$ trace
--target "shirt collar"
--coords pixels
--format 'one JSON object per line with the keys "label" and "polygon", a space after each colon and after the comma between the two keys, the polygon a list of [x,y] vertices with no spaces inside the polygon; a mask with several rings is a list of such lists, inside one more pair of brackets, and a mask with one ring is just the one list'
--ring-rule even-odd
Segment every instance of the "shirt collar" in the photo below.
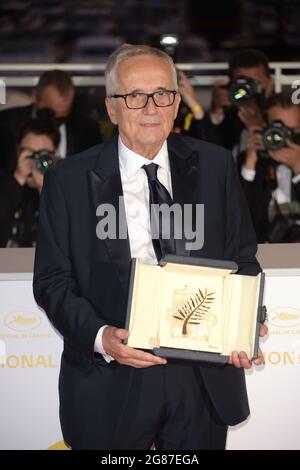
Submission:
{"label": "shirt collar", "polygon": [[157,154],[154,159],[150,160],[136,153],[128,148],[122,141],[120,135],[118,139],[119,162],[121,171],[125,173],[127,177],[131,177],[135,175],[142,166],[146,164],[155,163],[159,166],[169,171],[169,160],[168,155],[167,142],[165,141]]}

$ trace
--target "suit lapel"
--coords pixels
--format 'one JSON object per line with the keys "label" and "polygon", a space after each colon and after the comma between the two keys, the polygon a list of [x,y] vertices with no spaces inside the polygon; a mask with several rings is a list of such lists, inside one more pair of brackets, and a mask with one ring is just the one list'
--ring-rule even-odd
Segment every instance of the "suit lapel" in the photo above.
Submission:
{"label": "suit lapel", "polygon": [[[168,140],[168,148],[170,164],[173,195],[173,202],[182,205],[182,213],[184,216],[184,204],[190,204],[193,208],[193,217],[195,217],[194,212],[197,201],[197,183],[199,180],[199,163],[198,152],[192,149],[177,135],[171,134]],[[182,256],[190,256],[190,250],[185,249],[185,244],[190,241],[192,241],[185,237],[184,229],[182,232],[182,239],[178,239],[175,241],[176,249],[176,254]],[[188,226],[190,231],[195,228],[195,220],[189,221],[185,218],[185,227]]]}
{"label": "suit lapel", "polygon": [[90,171],[89,176],[92,197],[95,213],[99,204],[110,204],[115,208],[117,225],[117,239],[107,238],[102,241],[97,240],[97,243],[105,243],[108,254],[118,274],[120,281],[125,293],[127,292],[127,288],[129,269],[129,265],[131,258],[128,236],[126,233],[126,238],[118,238],[119,222],[121,217],[127,231],[124,202],[122,197],[123,195],[121,179],[119,168],[118,153],[117,137],[104,145],[98,159],[94,170]]}
{"label": "suit lapel", "polygon": [[[117,223],[120,216],[125,218],[125,210],[123,197],[119,206],[120,198],[123,194],[119,165],[118,154],[118,141],[117,137],[104,144],[94,169],[89,174],[89,180],[95,213],[97,208],[101,204],[109,204],[113,205],[116,211],[116,215]],[[194,206],[197,202],[197,185],[199,169],[197,152],[192,150],[180,137],[172,135],[168,138],[168,147],[174,203],[179,203],[182,207],[186,204],[190,204]],[[120,281],[125,293],[127,292],[127,286],[129,270],[129,265],[131,257],[128,234],[125,239],[115,239],[107,238],[103,241],[97,240],[97,243],[105,243],[108,254],[118,274]],[[176,241],[176,255],[189,256],[191,251],[185,249],[185,243],[191,241],[185,237],[184,230],[182,239]],[[194,223],[190,221],[188,224],[191,230],[194,229]],[[117,224],[117,235],[118,233],[118,223]]]}

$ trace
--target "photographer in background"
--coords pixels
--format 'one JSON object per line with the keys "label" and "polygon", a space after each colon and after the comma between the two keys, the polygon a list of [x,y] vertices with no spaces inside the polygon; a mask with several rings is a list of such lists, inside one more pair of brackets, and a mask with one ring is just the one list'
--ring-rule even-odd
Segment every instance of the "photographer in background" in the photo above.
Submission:
{"label": "photographer in background", "polygon": [[[218,144],[222,143],[214,127],[210,121],[209,114],[205,112],[193,87],[190,83],[188,77],[183,71],[178,71],[178,77],[179,91],[182,99],[178,114],[180,121],[181,132],[189,136],[210,142]],[[180,109],[184,107],[184,108],[182,114]]]}
{"label": "photographer in background", "polygon": [[36,118],[31,119],[24,123],[20,130],[17,140],[17,163],[14,172],[6,177],[1,183],[0,188],[0,247],[29,247],[35,245],[39,203],[39,194],[42,188],[44,176],[43,172],[49,166],[55,162],[58,150],[60,135],[54,113],[49,110],[44,109],[39,111]]}
{"label": "photographer in background", "polygon": [[267,127],[257,126],[251,126],[249,130],[246,150],[244,154],[241,169],[242,183],[246,196],[259,242],[293,242],[300,241],[300,110],[299,105],[293,104],[290,94],[275,94],[266,101],[266,111]]}
{"label": "photographer in background", "polygon": [[10,152],[11,146],[15,146],[17,137],[21,126],[30,119],[36,117],[39,110],[44,109],[51,109],[54,113],[58,123],[60,135],[59,153],[62,158],[67,158],[99,143],[101,143],[102,139],[98,123],[94,120],[75,111],[74,106],[74,102],[76,94],[76,90],[71,77],[68,73],[62,70],[56,69],[44,72],[40,77],[36,86],[32,91],[33,104],[26,106],[6,109],[0,112],[0,133],[5,133],[8,141],[2,150],[2,154],[0,164],[0,173],[8,174],[15,167],[16,161],[16,156]]}
{"label": "photographer in background", "polygon": [[229,72],[230,82],[224,81],[217,81],[213,87],[212,98],[212,105],[209,115],[210,123],[218,137],[218,143],[231,150],[236,158],[245,148],[245,144],[247,137],[247,131],[250,127],[263,125],[263,118],[264,100],[273,94],[273,81],[271,76],[267,57],[260,51],[253,49],[245,49],[233,55],[229,63]]}

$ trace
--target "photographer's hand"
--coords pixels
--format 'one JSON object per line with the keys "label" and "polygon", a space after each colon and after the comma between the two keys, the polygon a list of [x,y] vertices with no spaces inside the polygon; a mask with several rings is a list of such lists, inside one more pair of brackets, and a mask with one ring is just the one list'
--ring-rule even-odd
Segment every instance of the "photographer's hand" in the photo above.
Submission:
{"label": "photographer's hand", "polygon": [[179,85],[179,91],[184,103],[189,107],[193,114],[195,119],[202,119],[204,116],[204,112],[201,105],[200,105],[194,89],[190,83],[185,73],[179,70],[179,78],[180,76]]}
{"label": "photographer's hand", "polygon": [[34,167],[32,170],[31,174],[28,177],[26,182],[29,187],[36,189],[40,192],[41,192],[43,186],[44,178],[44,174],[40,171]]}
{"label": "photographer's hand", "polygon": [[238,112],[238,116],[243,123],[247,129],[249,129],[254,126],[256,126],[263,127],[264,123],[261,110],[255,101],[251,101],[251,102],[240,107]]}
{"label": "photographer's hand", "polygon": [[263,141],[262,136],[262,128],[258,126],[251,126],[248,131],[246,151],[244,165],[248,169],[255,170],[256,165],[258,157],[257,156],[257,150],[261,150],[264,149]]}
{"label": "photographer's hand", "polygon": [[298,145],[289,140],[286,141],[288,146],[277,150],[269,150],[269,154],[273,160],[286,165],[293,171],[294,175],[300,174],[300,145]]}
{"label": "photographer's hand", "polygon": [[30,175],[34,166],[34,163],[32,158],[32,154],[25,150],[23,150],[19,153],[18,157],[17,166],[13,174],[14,177],[21,186],[24,186],[27,181],[28,176]]}

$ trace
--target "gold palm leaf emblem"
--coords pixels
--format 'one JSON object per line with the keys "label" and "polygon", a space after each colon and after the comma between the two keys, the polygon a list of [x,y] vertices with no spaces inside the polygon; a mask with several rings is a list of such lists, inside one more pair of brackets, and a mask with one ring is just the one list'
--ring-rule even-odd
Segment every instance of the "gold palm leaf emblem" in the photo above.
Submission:
{"label": "gold palm leaf emblem", "polygon": [[187,329],[188,324],[195,324],[200,325],[202,321],[209,312],[211,305],[215,300],[214,296],[215,292],[208,293],[206,287],[204,294],[199,287],[198,291],[187,300],[181,307],[177,309],[177,313],[172,316],[179,320],[183,321],[182,331],[182,335],[185,336],[188,334]]}

